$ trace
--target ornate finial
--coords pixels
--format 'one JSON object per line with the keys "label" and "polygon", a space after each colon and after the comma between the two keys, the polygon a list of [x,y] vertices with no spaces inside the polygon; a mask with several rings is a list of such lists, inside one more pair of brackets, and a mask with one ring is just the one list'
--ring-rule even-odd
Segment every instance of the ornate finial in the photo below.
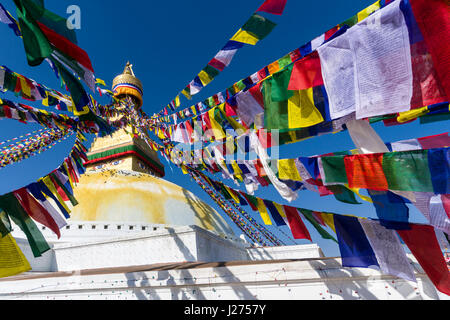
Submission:
{"label": "ornate finial", "polygon": [[119,98],[123,97],[127,95],[132,96],[137,99],[139,107],[142,106],[143,100],[142,101],[143,89],[142,84],[139,79],[135,75],[133,69],[132,70],[133,65],[128,61],[124,69],[123,73],[119,75],[114,79],[113,84],[113,89],[115,96]]}
{"label": "ornate finial", "polygon": [[123,74],[129,74],[133,76],[135,76],[135,75],[132,68],[134,66],[128,61],[125,67]]}

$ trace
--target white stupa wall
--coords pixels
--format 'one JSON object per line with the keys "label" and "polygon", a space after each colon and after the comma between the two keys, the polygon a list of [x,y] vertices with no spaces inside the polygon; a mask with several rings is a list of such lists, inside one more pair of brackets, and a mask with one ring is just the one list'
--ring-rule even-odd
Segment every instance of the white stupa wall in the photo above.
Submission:
{"label": "white stupa wall", "polygon": [[376,270],[356,268],[343,268],[340,259],[330,258],[318,258],[299,261],[281,261],[244,263],[240,265],[219,263],[212,266],[197,267],[178,265],[148,266],[139,270],[101,270],[96,273],[84,274],[79,272],[21,276],[10,279],[0,279],[0,300],[28,299],[37,300],[378,300],[450,300],[450,297],[438,292],[417,264],[413,262],[417,283],[390,276],[382,275]]}
{"label": "white stupa wall", "polygon": [[316,244],[293,246],[251,248],[250,244],[238,238],[227,235],[219,235],[213,232],[202,229],[196,226],[186,227],[172,227],[156,225],[133,225],[122,223],[112,224],[111,222],[103,223],[72,222],[63,231],[62,237],[59,241],[50,230],[40,227],[52,249],[39,258],[33,256],[27,241],[18,229],[14,233],[19,246],[32,266],[32,272],[49,272],[83,270],[105,268],[135,266],[164,263],[197,262],[218,262],[264,260],[294,259],[315,258],[323,257],[322,251]]}

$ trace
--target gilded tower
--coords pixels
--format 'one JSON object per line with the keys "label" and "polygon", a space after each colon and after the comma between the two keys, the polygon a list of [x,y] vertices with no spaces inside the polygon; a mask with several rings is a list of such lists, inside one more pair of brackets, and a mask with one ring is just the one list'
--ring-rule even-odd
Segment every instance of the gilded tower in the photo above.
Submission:
{"label": "gilded tower", "polygon": [[[159,177],[164,177],[164,167],[159,160],[156,152],[149,147],[146,142],[135,134],[136,128],[129,124],[127,127],[118,130],[109,136],[96,138],[91,147],[88,154],[89,161],[86,166],[88,172],[103,169],[128,170],[150,174]],[[115,77],[113,81],[113,88],[114,96],[120,100],[131,99],[137,111],[143,106],[143,87],[141,82],[135,75],[131,64],[128,62],[125,67],[123,73]],[[124,115],[118,115],[114,120],[118,120]]]}

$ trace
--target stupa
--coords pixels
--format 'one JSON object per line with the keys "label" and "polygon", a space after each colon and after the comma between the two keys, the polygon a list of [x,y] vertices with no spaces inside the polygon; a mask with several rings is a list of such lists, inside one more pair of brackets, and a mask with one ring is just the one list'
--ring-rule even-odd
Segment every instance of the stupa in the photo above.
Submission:
{"label": "stupa", "polygon": [[[44,226],[39,226],[52,249],[39,258],[34,258],[25,236],[17,227],[12,234],[32,267],[31,271],[18,276],[0,279],[0,299],[65,300],[146,300],[162,299],[167,300],[183,299],[196,300],[266,300],[383,299],[449,299],[436,290],[413,256],[409,256],[417,282],[413,282],[382,274],[378,270],[342,267],[341,259],[324,256],[319,246],[315,244],[273,247],[259,247],[247,242],[241,235],[236,235],[223,217],[211,207],[187,190],[163,179],[165,170],[156,153],[144,141],[133,134],[135,129],[131,125],[104,137],[97,137],[92,144],[88,154],[87,170],[73,192],[79,204],[71,209],[71,218],[61,232],[60,240]],[[133,71],[132,65],[127,63],[124,72],[113,80],[113,90],[117,99],[132,99],[136,108],[143,106],[143,86]]]}

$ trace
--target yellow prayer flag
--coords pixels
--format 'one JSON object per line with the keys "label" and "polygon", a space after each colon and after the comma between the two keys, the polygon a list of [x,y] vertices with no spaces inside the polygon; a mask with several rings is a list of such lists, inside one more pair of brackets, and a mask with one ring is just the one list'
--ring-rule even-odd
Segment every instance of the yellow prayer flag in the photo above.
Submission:
{"label": "yellow prayer flag", "polygon": [[279,179],[284,180],[302,181],[302,178],[301,178],[295,163],[295,159],[282,159],[277,162],[278,167]]}
{"label": "yellow prayer flag", "polygon": [[184,89],[181,93],[189,100],[193,99],[192,98],[192,97],[190,93],[191,92],[186,89],[188,88]]}
{"label": "yellow prayer flag", "polygon": [[26,78],[20,77],[19,76],[22,91],[25,96],[30,97],[31,97],[31,87],[30,87],[25,79]]}
{"label": "yellow prayer flag", "polygon": [[324,221],[326,225],[328,225],[336,234],[336,231],[334,223],[334,215],[332,214],[325,213],[321,213],[322,220]]}
{"label": "yellow prayer flag", "polygon": [[31,266],[22,252],[18,246],[14,238],[9,234],[4,237],[0,239],[0,278],[3,278],[17,275],[31,270]]}
{"label": "yellow prayer flag", "polygon": [[302,128],[309,127],[315,125],[324,121],[322,115],[316,107],[315,107],[313,95],[313,88],[311,88],[306,90],[294,91],[294,95],[288,100],[288,110],[289,128]]}
{"label": "yellow prayer flag", "polygon": [[241,29],[229,40],[234,41],[244,43],[252,45],[256,45],[258,43],[259,39],[255,36],[248,32],[242,29]]}
{"label": "yellow prayer flag", "polygon": [[263,221],[266,225],[272,225],[272,222],[269,215],[267,211],[267,209],[262,199],[258,198],[257,199],[257,208],[260,214]]}
{"label": "yellow prayer flag", "polygon": [[379,9],[380,9],[380,0],[378,0],[373,4],[361,11],[357,14],[358,19],[358,23],[359,22],[367,18],[370,14]]}
{"label": "yellow prayer flag", "polygon": [[188,174],[188,171],[185,165],[181,165],[181,167],[183,174],[186,174],[184,175]]}
{"label": "yellow prayer flag", "polygon": [[175,99],[175,105],[177,108],[181,106],[180,96],[177,96]]}
{"label": "yellow prayer flag", "polygon": [[236,161],[233,161],[232,160],[231,165],[234,171],[234,176],[240,180],[241,181],[245,180],[243,179],[242,172],[238,165]]}
{"label": "yellow prayer flag", "polygon": [[208,113],[213,132],[216,139],[217,140],[225,139],[226,135],[221,126],[215,119],[215,112],[217,107],[214,108],[208,111]]}
{"label": "yellow prayer flag", "polygon": [[106,87],[106,84],[104,80],[97,78],[96,80],[96,84],[98,84],[102,85]]}
{"label": "yellow prayer flag", "polygon": [[198,76],[200,79],[203,85],[205,86],[210,83],[213,79],[210,75],[203,70],[198,74]]}
{"label": "yellow prayer flag", "polygon": [[398,118],[397,116],[397,121],[400,123],[402,123],[410,121],[415,119],[421,116],[425,115],[429,113],[428,107],[423,107],[421,108],[415,109],[403,112],[400,112]]}

